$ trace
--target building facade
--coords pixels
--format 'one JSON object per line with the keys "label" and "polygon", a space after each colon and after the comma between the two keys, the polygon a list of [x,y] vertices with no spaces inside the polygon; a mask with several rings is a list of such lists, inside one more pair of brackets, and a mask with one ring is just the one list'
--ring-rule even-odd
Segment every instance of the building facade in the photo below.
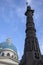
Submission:
{"label": "building facade", "polygon": [[0,43],[0,65],[18,65],[19,63],[17,51],[16,47],[15,47],[11,41],[11,39],[9,38],[4,42]]}

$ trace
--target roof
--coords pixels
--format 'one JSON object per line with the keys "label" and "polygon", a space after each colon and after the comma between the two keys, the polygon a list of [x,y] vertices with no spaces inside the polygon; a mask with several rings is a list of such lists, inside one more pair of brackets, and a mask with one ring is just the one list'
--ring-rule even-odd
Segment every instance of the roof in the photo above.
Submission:
{"label": "roof", "polygon": [[17,50],[14,44],[10,42],[10,44],[8,38],[6,42],[4,42],[0,43],[0,48],[4,49],[7,48],[8,48],[16,52],[17,52]]}

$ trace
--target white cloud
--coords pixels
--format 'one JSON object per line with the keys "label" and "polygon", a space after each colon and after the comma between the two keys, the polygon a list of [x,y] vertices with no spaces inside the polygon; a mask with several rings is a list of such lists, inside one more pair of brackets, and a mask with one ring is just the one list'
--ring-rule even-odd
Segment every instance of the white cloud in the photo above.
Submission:
{"label": "white cloud", "polygon": [[23,15],[24,12],[24,9],[20,7],[17,7],[16,12],[16,13],[19,17],[23,17],[24,13]]}
{"label": "white cloud", "polygon": [[39,39],[39,45],[40,49],[42,55],[43,53],[43,37],[41,36],[40,38],[42,39]]}
{"label": "white cloud", "polygon": [[41,46],[41,52],[43,55],[43,43]]}

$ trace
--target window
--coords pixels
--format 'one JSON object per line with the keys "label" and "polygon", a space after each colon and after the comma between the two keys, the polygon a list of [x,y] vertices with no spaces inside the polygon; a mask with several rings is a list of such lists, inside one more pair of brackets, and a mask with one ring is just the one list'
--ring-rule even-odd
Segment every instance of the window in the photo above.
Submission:
{"label": "window", "polygon": [[1,57],[1,53],[0,51],[0,55]]}
{"label": "window", "polygon": [[39,53],[35,53],[35,58],[38,59],[39,59]]}
{"label": "window", "polygon": [[10,56],[9,52],[8,54],[7,52],[7,56]]}
{"label": "window", "polygon": [[16,60],[16,57],[15,58]]}
{"label": "window", "polygon": [[4,53],[2,53],[2,56],[4,56]]}
{"label": "window", "polygon": [[14,54],[14,59],[16,59],[16,56]]}
{"label": "window", "polygon": [[1,55],[1,51],[0,53]]}
{"label": "window", "polygon": [[13,54],[12,57],[13,59]]}

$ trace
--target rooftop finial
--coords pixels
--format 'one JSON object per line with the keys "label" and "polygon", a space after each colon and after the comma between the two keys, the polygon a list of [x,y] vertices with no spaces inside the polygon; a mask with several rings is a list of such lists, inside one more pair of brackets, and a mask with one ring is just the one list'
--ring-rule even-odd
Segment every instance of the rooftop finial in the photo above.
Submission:
{"label": "rooftop finial", "polygon": [[28,6],[28,2],[26,2],[27,7]]}
{"label": "rooftop finial", "polygon": [[9,43],[11,43],[11,39],[9,38],[8,37],[6,41]]}
{"label": "rooftop finial", "polygon": [[26,6],[29,6],[31,4],[31,0],[26,0]]}

